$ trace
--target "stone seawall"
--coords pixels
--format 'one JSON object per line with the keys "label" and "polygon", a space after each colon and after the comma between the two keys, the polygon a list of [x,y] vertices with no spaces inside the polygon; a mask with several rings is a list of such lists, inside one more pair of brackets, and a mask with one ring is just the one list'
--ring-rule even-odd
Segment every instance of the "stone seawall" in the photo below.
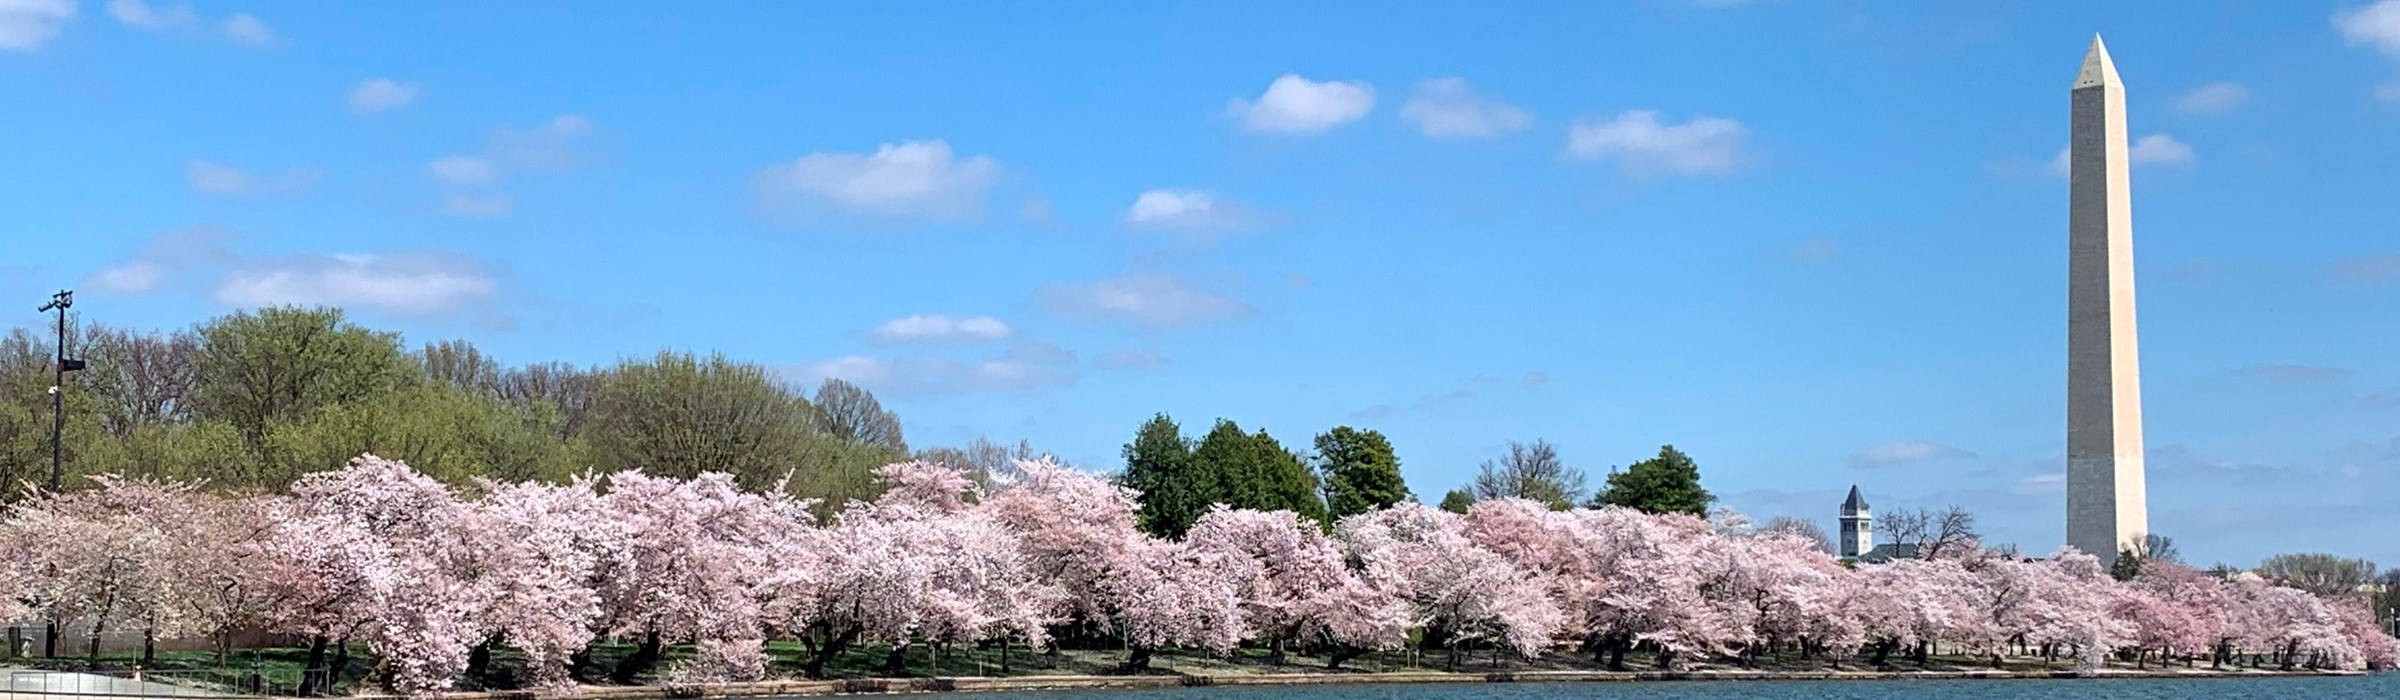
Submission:
{"label": "stone seawall", "polygon": [[[669,684],[634,686],[586,686],[562,690],[446,693],[437,697],[447,700],[682,700],[704,698],[806,696],[861,694],[1137,689],[1185,687],[1427,683],[1730,681],[1893,680],[2020,680],[2094,678],[2241,678],[2363,675],[2359,672],[2224,670],[2191,669],[2146,671],[2110,669],[2092,675],[2069,671],[1919,671],[1897,672],[1855,671],[1704,671],[1672,672],[1539,671],[1472,673],[1426,672],[1101,676],[1093,675],[891,678],[771,681],[713,684]],[[397,696],[353,696],[370,700],[398,700]]]}

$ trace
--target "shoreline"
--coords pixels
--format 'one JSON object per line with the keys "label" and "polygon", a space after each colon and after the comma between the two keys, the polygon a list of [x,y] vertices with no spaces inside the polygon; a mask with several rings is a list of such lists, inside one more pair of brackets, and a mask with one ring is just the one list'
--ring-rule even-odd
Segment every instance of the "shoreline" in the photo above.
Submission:
{"label": "shoreline", "polygon": [[[1930,671],[1762,671],[1734,670],[1656,671],[1390,672],[1335,674],[1331,673],[1099,675],[1051,675],[1045,676],[870,678],[628,686],[580,686],[572,689],[450,692],[432,696],[448,700],[682,700],[710,698],[1074,690],[1133,690],[1187,687],[1223,687],[1467,683],[1594,683],[1710,681],[2051,680],[2282,678],[2365,676],[2363,671],[2167,670],[2105,669],[2089,675],[2071,670],[2044,671],[1970,670]],[[356,695],[347,697],[365,700],[402,700],[402,695]]]}

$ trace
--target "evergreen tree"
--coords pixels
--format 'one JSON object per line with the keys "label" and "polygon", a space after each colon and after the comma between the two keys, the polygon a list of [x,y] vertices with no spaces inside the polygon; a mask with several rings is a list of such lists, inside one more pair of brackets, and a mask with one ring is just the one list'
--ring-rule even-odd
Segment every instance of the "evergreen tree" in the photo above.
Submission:
{"label": "evergreen tree", "polygon": [[[1191,459],[1197,483],[1213,485],[1190,518],[1194,520],[1212,504],[1220,503],[1238,508],[1261,510],[1288,510],[1320,523],[1326,519],[1325,507],[1318,497],[1319,481],[1300,456],[1292,453],[1264,431],[1245,433],[1233,421],[1220,419],[1192,452]],[[1189,519],[1172,530],[1177,535],[1190,525]]]}
{"label": "evergreen tree", "polygon": [[1124,485],[1139,492],[1139,521],[1145,532],[1164,537],[1178,536],[1207,509],[1209,493],[1214,491],[1214,483],[1203,483],[1194,472],[1191,446],[1182,436],[1178,425],[1166,414],[1160,413],[1141,425],[1134,440],[1123,447],[1126,466],[1121,480]]}
{"label": "evergreen tree", "polygon": [[1394,450],[1383,434],[1373,430],[1360,431],[1342,425],[1314,438],[1317,457],[1325,483],[1325,504],[1330,518],[1336,520],[1413,498],[1402,477]]}
{"label": "evergreen tree", "polygon": [[1607,479],[1607,489],[1595,500],[1597,505],[1615,505],[1653,513],[1683,513],[1704,517],[1714,496],[1701,486],[1696,463],[1671,445],[1663,445],[1657,457],[1636,463],[1623,471],[1610,474]]}
{"label": "evergreen tree", "polygon": [[1450,512],[1464,514],[1475,504],[1475,497],[1466,489],[1461,488],[1449,490],[1439,504],[1439,509]]}

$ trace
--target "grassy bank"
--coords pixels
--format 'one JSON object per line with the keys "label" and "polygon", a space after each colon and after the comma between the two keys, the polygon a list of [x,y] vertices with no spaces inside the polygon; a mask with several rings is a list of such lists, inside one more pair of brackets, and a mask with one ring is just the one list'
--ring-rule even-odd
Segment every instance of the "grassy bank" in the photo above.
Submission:
{"label": "grassy bank", "polygon": [[[1983,656],[1934,655],[1921,665],[1902,658],[1880,667],[1853,660],[1835,668],[1821,659],[1789,654],[1762,657],[1747,665],[1721,660],[1699,661],[1671,671],[1655,669],[1655,658],[1640,654],[1627,656],[1625,671],[1616,671],[1587,655],[1551,653],[1529,661],[1486,649],[1464,654],[1455,668],[1446,653],[1380,652],[1349,659],[1338,669],[1325,668],[1326,658],[1294,651],[1277,664],[1265,648],[1244,648],[1224,657],[1160,652],[1145,672],[1121,672],[1126,653],[1119,649],[1066,649],[1048,653],[994,646],[946,649],[918,646],[903,650],[903,675],[885,673],[890,648],[867,645],[847,651],[829,664],[824,678],[799,680],[803,650],[793,642],[770,643],[769,678],[796,680],[706,687],[714,694],[808,694],[886,690],[937,690],[958,688],[961,681],[981,690],[1026,687],[1135,687],[1342,682],[1448,682],[1502,680],[1621,680],[1789,678],[1975,677],[2043,678],[2074,673],[2072,661],[2045,662],[2039,657],[2007,657],[1997,669]],[[306,648],[237,649],[221,664],[210,652],[160,652],[144,670],[152,680],[255,693],[282,694],[297,688],[309,666]],[[645,697],[677,686],[662,675],[692,653],[689,647],[669,647],[662,662],[626,686],[603,681],[634,646],[602,642],[579,659],[578,677],[587,680],[581,695]],[[487,668],[460,683],[462,691],[510,691],[522,687],[523,659],[504,647],[495,651]],[[2136,666],[2112,661],[2103,674],[2148,676],[2283,675],[2275,670],[2232,666],[2213,672],[2206,663]],[[96,666],[81,659],[19,659],[24,667],[126,674],[140,661],[136,655],[107,655]],[[340,694],[380,692],[371,675],[378,660],[361,647],[353,647],[351,660],[333,689]]]}

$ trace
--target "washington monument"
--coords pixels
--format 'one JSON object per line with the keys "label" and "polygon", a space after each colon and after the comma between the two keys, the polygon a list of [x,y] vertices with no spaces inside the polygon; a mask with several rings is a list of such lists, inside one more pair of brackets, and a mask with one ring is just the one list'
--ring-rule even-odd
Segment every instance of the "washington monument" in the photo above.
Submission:
{"label": "washington monument", "polygon": [[2095,35],[2071,90],[2070,229],[2066,543],[2112,564],[2120,551],[2139,545],[2148,531],[2136,328],[2125,89],[2102,41]]}

